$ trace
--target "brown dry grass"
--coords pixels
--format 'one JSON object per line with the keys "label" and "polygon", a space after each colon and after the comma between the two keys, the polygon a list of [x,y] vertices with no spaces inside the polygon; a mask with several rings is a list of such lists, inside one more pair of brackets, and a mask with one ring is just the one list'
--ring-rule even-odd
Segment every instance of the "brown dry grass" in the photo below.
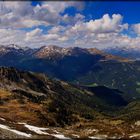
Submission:
{"label": "brown dry grass", "polygon": [[18,101],[18,99],[11,98],[11,93],[3,90],[0,90],[0,97],[2,101],[4,99],[10,97],[11,99],[4,102],[0,107],[0,117],[5,118],[7,120],[9,120],[15,122],[22,122],[20,121],[26,122],[30,122],[34,123],[34,122],[38,123],[39,121],[39,119],[36,112],[41,111],[42,111],[42,109],[41,105],[31,102],[30,102],[25,99],[23,104]]}
{"label": "brown dry grass", "polygon": [[11,96],[11,93],[2,89],[0,89],[0,99],[3,99],[8,97]]}

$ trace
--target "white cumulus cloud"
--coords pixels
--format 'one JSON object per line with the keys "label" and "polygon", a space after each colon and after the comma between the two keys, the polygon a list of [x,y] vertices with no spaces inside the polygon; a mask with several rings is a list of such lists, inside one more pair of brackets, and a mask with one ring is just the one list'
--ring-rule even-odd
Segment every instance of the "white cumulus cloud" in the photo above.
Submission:
{"label": "white cumulus cloud", "polygon": [[132,27],[132,28],[137,35],[140,36],[140,23],[136,24],[135,23]]}
{"label": "white cumulus cloud", "polygon": [[[97,47],[101,48],[118,46],[122,47],[124,46],[133,47],[139,47],[140,41],[140,23],[136,24],[132,26],[133,31],[137,34],[137,37],[133,38],[127,35],[124,35],[123,31],[126,30],[128,31],[130,26],[126,23],[123,23],[123,15],[117,14],[110,15],[105,13],[100,19],[95,19],[87,20],[85,15],[81,14],[83,9],[85,5],[84,2],[73,1],[65,2],[64,1],[60,2],[53,2],[47,1],[43,2],[39,5],[34,6],[28,1],[13,1],[15,2],[6,1],[2,2],[1,0],[0,5],[0,44],[15,44],[23,46],[35,47],[39,47],[43,45],[52,44],[62,46],[66,46],[93,47]],[[68,7],[74,7],[77,11],[74,15],[70,15],[64,12]]]}

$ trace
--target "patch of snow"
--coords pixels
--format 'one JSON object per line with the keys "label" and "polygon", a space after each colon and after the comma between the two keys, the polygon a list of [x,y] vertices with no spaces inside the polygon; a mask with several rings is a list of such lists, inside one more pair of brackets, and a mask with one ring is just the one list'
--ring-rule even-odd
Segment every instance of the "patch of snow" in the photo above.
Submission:
{"label": "patch of snow", "polygon": [[130,138],[134,138],[139,137],[140,139],[140,134],[132,134],[128,137]]}
{"label": "patch of snow", "polygon": [[33,135],[30,134],[26,134],[28,133],[21,132],[17,130],[12,129],[9,127],[5,125],[0,124],[0,128],[10,131],[19,135],[27,137],[31,137]]}
{"label": "patch of snow", "polygon": [[140,126],[140,121],[136,121],[138,122],[135,122],[135,125]]}
{"label": "patch of snow", "polygon": [[121,139],[123,137],[119,136],[111,136],[113,137],[108,137],[108,139]]}
{"label": "patch of snow", "polygon": [[74,134],[71,135],[77,138],[79,138],[81,136]]}
{"label": "patch of snow", "polygon": [[19,122],[16,124],[25,124],[27,123]]}
{"label": "patch of snow", "polygon": [[99,140],[103,138],[100,137],[92,136],[89,136],[90,139],[99,139]]}
{"label": "patch of snow", "polygon": [[53,136],[59,139],[71,140],[71,138],[67,137],[66,137],[62,134],[50,134]]}
{"label": "patch of snow", "polygon": [[47,128],[38,127],[26,124],[24,124],[25,127],[29,129],[29,130],[41,135],[41,134],[48,135],[50,134],[46,132],[42,132],[49,129]]}
{"label": "patch of snow", "polygon": [[59,134],[61,133],[56,130],[53,130],[53,132],[57,133],[55,134],[50,134],[46,132],[43,131],[50,129],[48,128],[38,127],[26,124],[27,123],[18,122],[18,124],[22,124],[31,131],[41,135],[42,134],[46,135],[50,135],[59,139],[64,139],[69,140],[72,138],[66,137],[62,134]]}
{"label": "patch of snow", "polygon": [[54,131],[57,135],[58,134],[60,133],[56,130],[53,130],[53,133]]}
{"label": "patch of snow", "polygon": [[0,120],[5,121],[5,119],[4,118],[0,118]]}
{"label": "patch of snow", "polygon": [[94,129],[88,129],[88,131],[87,129],[88,133],[97,132],[100,130]]}
{"label": "patch of snow", "polygon": [[90,139],[105,139],[109,136],[105,135],[97,135],[93,136],[89,136]]}
{"label": "patch of snow", "polygon": [[19,50],[21,48],[17,45],[13,44],[10,44],[6,47],[13,48]]}

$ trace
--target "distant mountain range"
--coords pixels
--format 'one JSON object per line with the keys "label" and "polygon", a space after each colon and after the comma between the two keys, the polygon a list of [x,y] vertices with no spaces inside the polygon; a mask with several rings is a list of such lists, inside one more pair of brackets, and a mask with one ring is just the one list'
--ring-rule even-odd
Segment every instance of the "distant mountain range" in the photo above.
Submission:
{"label": "distant mountain range", "polygon": [[100,55],[102,58],[99,59],[106,61],[107,60],[124,61],[129,60],[122,57],[115,56],[104,52],[95,48],[87,48],[72,47],[64,48],[52,45],[48,46],[43,46],[39,48],[36,48],[22,47],[19,46],[14,44],[9,44],[11,45],[1,45],[0,48],[0,55],[1,59],[3,57],[15,58],[16,57],[22,58],[23,57],[27,57],[32,58],[30,57],[37,58],[49,58],[47,57],[62,58],[68,56],[74,56],[82,54],[96,55]]}
{"label": "distant mountain range", "polygon": [[125,58],[132,59],[140,59],[140,52],[139,48],[135,48],[121,47],[112,47],[100,50],[96,48],[85,48],[73,47],[69,47],[65,48],[56,46],[55,45],[43,46],[39,48],[22,47],[15,44],[12,44],[8,45],[0,45],[0,55],[5,55],[11,52],[11,53],[14,52],[18,53],[20,55],[30,55],[35,57],[35,56],[39,58],[44,58],[50,56],[50,57],[56,54],[60,57],[63,57],[69,55],[74,55],[74,53],[83,53],[98,54],[102,55],[101,54],[108,60],[112,60],[116,59],[121,60]]}
{"label": "distant mountain range", "polygon": [[104,50],[105,52],[110,54],[115,55],[122,57],[128,58],[129,59],[140,60],[140,48],[135,48],[121,47],[113,47],[105,49]]}

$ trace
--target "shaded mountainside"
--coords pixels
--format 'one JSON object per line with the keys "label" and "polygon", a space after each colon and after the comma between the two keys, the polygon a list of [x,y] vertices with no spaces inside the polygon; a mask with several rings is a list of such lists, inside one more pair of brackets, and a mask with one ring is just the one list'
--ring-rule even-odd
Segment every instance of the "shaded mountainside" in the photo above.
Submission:
{"label": "shaded mountainside", "polygon": [[96,86],[94,87],[83,87],[90,91],[94,93],[95,95],[103,100],[107,103],[111,105],[113,104],[119,106],[123,106],[127,105],[127,102],[125,101],[123,101],[123,97],[122,97],[119,95],[124,93],[122,92],[117,89],[110,89],[104,86]]}
{"label": "shaded mountainside", "polygon": [[[25,104],[29,101],[33,104],[38,104],[42,107],[41,108],[37,114],[42,116],[47,121],[52,121],[52,124],[56,125],[57,124],[64,124],[64,123],[68,124],[79,118],[90,119],[96,118],[104,116],[105,115],[102,114],[110,114],[111,111],[114,111],[119,109],[127,105],[128,104],[125,100],[121,95],[120,91],[114,90],[116,89],[111,89],[104,87],[92,87],[92,89],[86,88],[88,87],[83,87],[73,86],[65,82],[57,80],[52,80],[43,74],[38,74],[30,72],[20,71],[13,68],[9,68],[1,67],[0,70],[0,85],[1,89],[5,90],[11,94],[10,98],[7,98],[4,100],[1,99],[1,105],[5,105],[12,100],[17,100],[14,102],[20,103],[24,105]],[[49,115],[44,115],[47,113]],[[49,116],[53,116],[52,118]],[[49,119],[46,117],[50,117]],[[104,112],[102,113],[99,112]]]}
{"label": "shaded mountainside", "polygon": [[84,49],[76,47],[74,48],[62,48],[55,46],[50,46],[48,47],[44,46],[34,53],[32,58],[30,59],[23,59],[16,63],[15,64],[14,66],[21,69],[28,70],[36,72],[46,73],[47,74],[51,77],[55,77],[65,81],[72,81],[72,82],[79,77],[85,75],[90,71],[91,71],[94,66],[95,65],[101,62],[110,62],[114,61],[119,63],[123,62],[126,63],[130,60],[123,58],[107,54],[99,50],[94,48],[88,49]]}
{"label": "shaded mountainside", "polygon": [[131,99],[133,100],[137,98],[140,98],[139,90],[140,88],[140,63],[139,61],[135,61],[135,62],[124,63],[112,62],[101,62],[93,66],[89,72],[85,75],[79,77],[74,81],[77,82],[78,80],[78,83],[85,85],[85,84],[90,86],[99,85],[103,85],[111,88],[115,88],[127,93],[127,94],[124,95],[129,99]]}
{"label": "shaded mountainside", "polygon": [[129,94],[125,96],[132,100],[135,98],[140,97],[139,90],[140,89],[139,84],[140,78],[139,80],[140,74],[139,70],[140,68],[140,61],[134,61],[124,58],[108,54],[95,48],[90,48],[88,49],[75,47],[71,48],[63,48],[56,46],[50,45],[52,46],[44,46],[38,49],[34,49],[26,48],[22,49],[18,46],[13,45],[5,47],[3,45],[0,50],[0,66],[10,66],[15,67],[19,69],[30,71],[38,72],[47,74],[50,77],[57,78],[69,82],[79,84],[90,85],[95,84],[102,85],[112,88],[118,89],[123,92]]}

